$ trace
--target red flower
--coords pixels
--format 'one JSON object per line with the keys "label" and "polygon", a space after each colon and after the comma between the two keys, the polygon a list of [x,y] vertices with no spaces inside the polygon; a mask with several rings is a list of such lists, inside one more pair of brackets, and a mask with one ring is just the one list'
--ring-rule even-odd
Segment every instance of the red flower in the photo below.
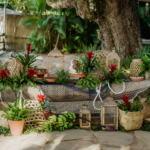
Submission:
{"label": "red flower", "polygon": [[9,70],[3,69],[2,71],[1,69],[0,76],[1,77],[4,79],[8,76],[6,75],[10,75],[6,72]]}
{"label": "red flower", "polygon": [[123,95],[123,96],[122,100],[126,103],[125,104],[127,107],[128,109],[130,102],[129,104],[129,100],[132,99],[128,96],[130,95]]}
{"label": "red flower", "polygon": [[27,56],[29,56],[30,46],[31,48],[31,43],[28,43],[27,46]]}
{"label": "red flower", "polygon": [[45,95],[43,95],[40,93],[41,94],[37,94],[38,101],[41,103],[43,101],[45,100],[43,99],[46,99]]}
{"label": "red flower", "polygon": [[115,70],[119,70],[115,67],[117,67],[117,65],[111,64],[109,67],[109,68],[111,71],[111,76]]}
{"label": "red flower", "polygon": [[29,73],[30,80],[34,75],[37,75],[36,69],[31,68],[33,69],[28,68],[28,71],[25,71]]}
{"label": "red flower", "polygon": [[89,61],[93,58],[94,54],[92,50],[91,52],[89,51],[85,54],[88,54],[85,56],[89,59],[87,60]]}

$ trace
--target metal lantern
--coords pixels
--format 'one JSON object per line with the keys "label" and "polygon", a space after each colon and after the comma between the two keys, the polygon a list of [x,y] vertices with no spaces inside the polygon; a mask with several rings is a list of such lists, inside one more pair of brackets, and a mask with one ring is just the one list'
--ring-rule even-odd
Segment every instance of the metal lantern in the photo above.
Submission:
{"label": "metal lantern", "polygon": [[118,129],[118,107],[116,103],[113,99],[112,97],[108,96],[104,102],[102,103],[101,108],[101,125],[104,126],[108,125],[112,126],[116,129]]}
{"label": "metal lantern", "polygon": [[[91,113],[89,109],[88,110],[88,105],[85,105],[85,103],[79,113],[79,117],[81,117],[86,119],[90,121],[91,121]],[[83,119],[79,119],[79,124],[81,129],[91,129],[91,123]]]}
{"label": "metal lantern", "polygon": [[108,55],[106,59],[106,70],[109,70],[109,66],[112,64],[117,65],[117,68],[120,69],[120,59],[119,55],[115,52],[115,47],[112,52],[109,54]]}
{"label": "metal lantern", "polygon": [[55,48],[48,54],[47,61],[47,67],[48,77],[49,75],[49,59],[52,58],[61,58],[62,60],[62,69],[64,69],[64,56],[58,49],[56,45]]}

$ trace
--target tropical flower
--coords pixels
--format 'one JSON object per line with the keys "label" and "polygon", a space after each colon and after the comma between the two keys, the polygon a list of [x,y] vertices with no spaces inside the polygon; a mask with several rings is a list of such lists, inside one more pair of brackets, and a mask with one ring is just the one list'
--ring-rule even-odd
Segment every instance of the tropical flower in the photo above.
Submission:
{"label": "tropical flower", "polygon": [[4,79],[8,76],[6,75],[10,75],[6,72],[9,70],[4,69],[2,71],[1,69],[0,76],[0,77]]}
{"label": "tropical flower", "polygon": [[117,69],[117,65],[111,64],[109,67],[111,74],[112,75],[115,70],[119,70]]}
{"label": "tropical flower", "polygon": [[94,54],[92,50],[91,52],[89,51],[85,54],[88,54],[85,56],[89,59],[87,60],[89,61],[93,58]]}
{"label": "tropical flower", "polygon": [[127,107],[128,109],[130,102],[129,104],[129,100],[132,99],[128,96],[130,95],[123,95],[123,96],[122,100],[126,103],[125,104]]}
{"label": "tropical flower", "polygon": [[36,69],[32,68],[30,68],[32,69],[28,68],[28,71],[25,71],[29,73],[30,80],[32,78],[33,78],[34,75],[37,75]]}
{"label": "tropical flower", "polygon": [[27,46],[27,56],[29,56],[30,46],[31,48],[31,43],[28,43]]}
{"label": "tropical flower", "polygon": [[46,100],[45,93],[43,96],[40,92],[40,94],[37,94],[38,101],[40,102],[40,103],[44,101],[45,98]]}

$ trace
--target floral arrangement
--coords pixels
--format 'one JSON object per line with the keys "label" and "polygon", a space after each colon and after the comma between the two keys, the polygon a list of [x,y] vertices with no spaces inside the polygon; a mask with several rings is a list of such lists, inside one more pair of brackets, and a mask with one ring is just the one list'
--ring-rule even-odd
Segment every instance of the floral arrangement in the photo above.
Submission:
{"label": "floral arrangement", "polygon": [[19,60],[20,60],[24,67],[25,68],[33,68],[33,64],[36,60],[36,56],[37,57],[39,56],[29,55],[30,53],[30,49],[31,45],[29,42],[27,45],[27,55],[26,53],[24,54],[23,55],[16,52],[17,55],[12,57],[15,58]]}
{"label": "floral arrangement", "polygon": [[80,60],[73,60],[73,69],[75,69],[78,74],[83,73],[83,66],[84,66]]}
{"label": "floral arrangement", "polygon": [[33,75],[37,75],[36,68],[30,68],[32,69],[28,68],[28,71],[25,71],[29,74],[28,75],[30,78],[31,79],[35,76]]}
{"label": "floral arrangement", "polygon": [[132,112],[141,111],[142,109],[142,104],[139,104],[139,100],[134,100],[133,103],[129,102],[130,98],[131,99],[129,95],[123,95],[122,99],[120,99],[124,101],[123,102],[122,104],[119,103],[118,105],[121,110],[126,111],[126,114],[128,112]]}
{"label": "floral arrangement", "polygon": [[42,107],[43,111],[45,109],[46,105],[44,100],[46,99],[45,95],[43,95],[40,93],[41,94],[37,94],[37,98]]}
{"label": "floral arrangement", "polygon": [[102,69],[106,77],[106,82],[109,82],[110,84],[114,83],[118,83],[119,84],[123,83],[123,81],[126,81],[126,77],[125,73],[121,70],[119,70],[117,69],[117,65],[112,64],[109,66],[109,70],[107,72],[103,67]]}
{"label": "floral arrangement", "polygon": [[84,54],[86,55],[82,57],[81,55],[80,58],[80,59],[83,65],[83,72],[88,74],[89,73],[93,71],[95,71],[95,69],[100,69],[101,68],[100,65],[101,63],[97,61],[97,57],[95,56],[94,55],[93,51],[89,52],[91,51],[89,51]]}

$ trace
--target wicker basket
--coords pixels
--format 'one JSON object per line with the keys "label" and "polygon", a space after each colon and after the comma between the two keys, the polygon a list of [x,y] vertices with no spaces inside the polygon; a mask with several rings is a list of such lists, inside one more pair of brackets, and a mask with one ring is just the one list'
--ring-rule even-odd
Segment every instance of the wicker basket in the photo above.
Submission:
{"label": "wicker basket", "polygon": [[143,63],[141,59],[133,59],[132,63],[130,65],[130,72],[132,75],[133,76],[139,76],[139,73],[143,71],[142,70],[139,66],[140,65]]}
{"label": "wicker basket", "polygon": [[[104,68],[106,68],[106,59],[109,53],[111,53],[111,51],[105,50],[100,50],[98,51],[94,51],[95,56],[97,57],[97,61],[101,62],[102,63],[104,64],[102,65],[100,65]],[[105,76],[102,70],[100,69],[98,70],[97,70],[94,72],[92,72],[90,73],[92,77],[97,76],[95,77],[99,78],[99,80],[103,80],[101,81],[105,80]]]}
{"label": "wicker basket", "polygon": [[[6,67],[8,70],[10,74],[9,76],[12,77],[16,75],[17,76],[21,75],[20,74],[19,71],[21,70],[23,73],[23,66],[20,60],[14,59],[13,58],[9,58],[9,60],[7,62],[7,66]],[[16,60],[16,62],[14,61]]]}
{"label": "wicker basket", "polygon": [[0,72],[2,70],[2,66],[3,64],[1,60],[0,61]]}
{"label": "wicker basket", "polygon": [[124,128],[124,129],[128,131],[133,130],[140,129],[141,125],[142,127],[143,117],[143,111],[139,112],[141,111],[135,112],[130,112],[126,113],[126,111],[123,111],[119,109],[119,116],[120,126],[121,124]]}
{"label": "wicker basket", "polygon": [[143,103],[144,108],[143,113],[144,119],[149,118],[150,118],[150,104],[149,104],[146,102]]}

